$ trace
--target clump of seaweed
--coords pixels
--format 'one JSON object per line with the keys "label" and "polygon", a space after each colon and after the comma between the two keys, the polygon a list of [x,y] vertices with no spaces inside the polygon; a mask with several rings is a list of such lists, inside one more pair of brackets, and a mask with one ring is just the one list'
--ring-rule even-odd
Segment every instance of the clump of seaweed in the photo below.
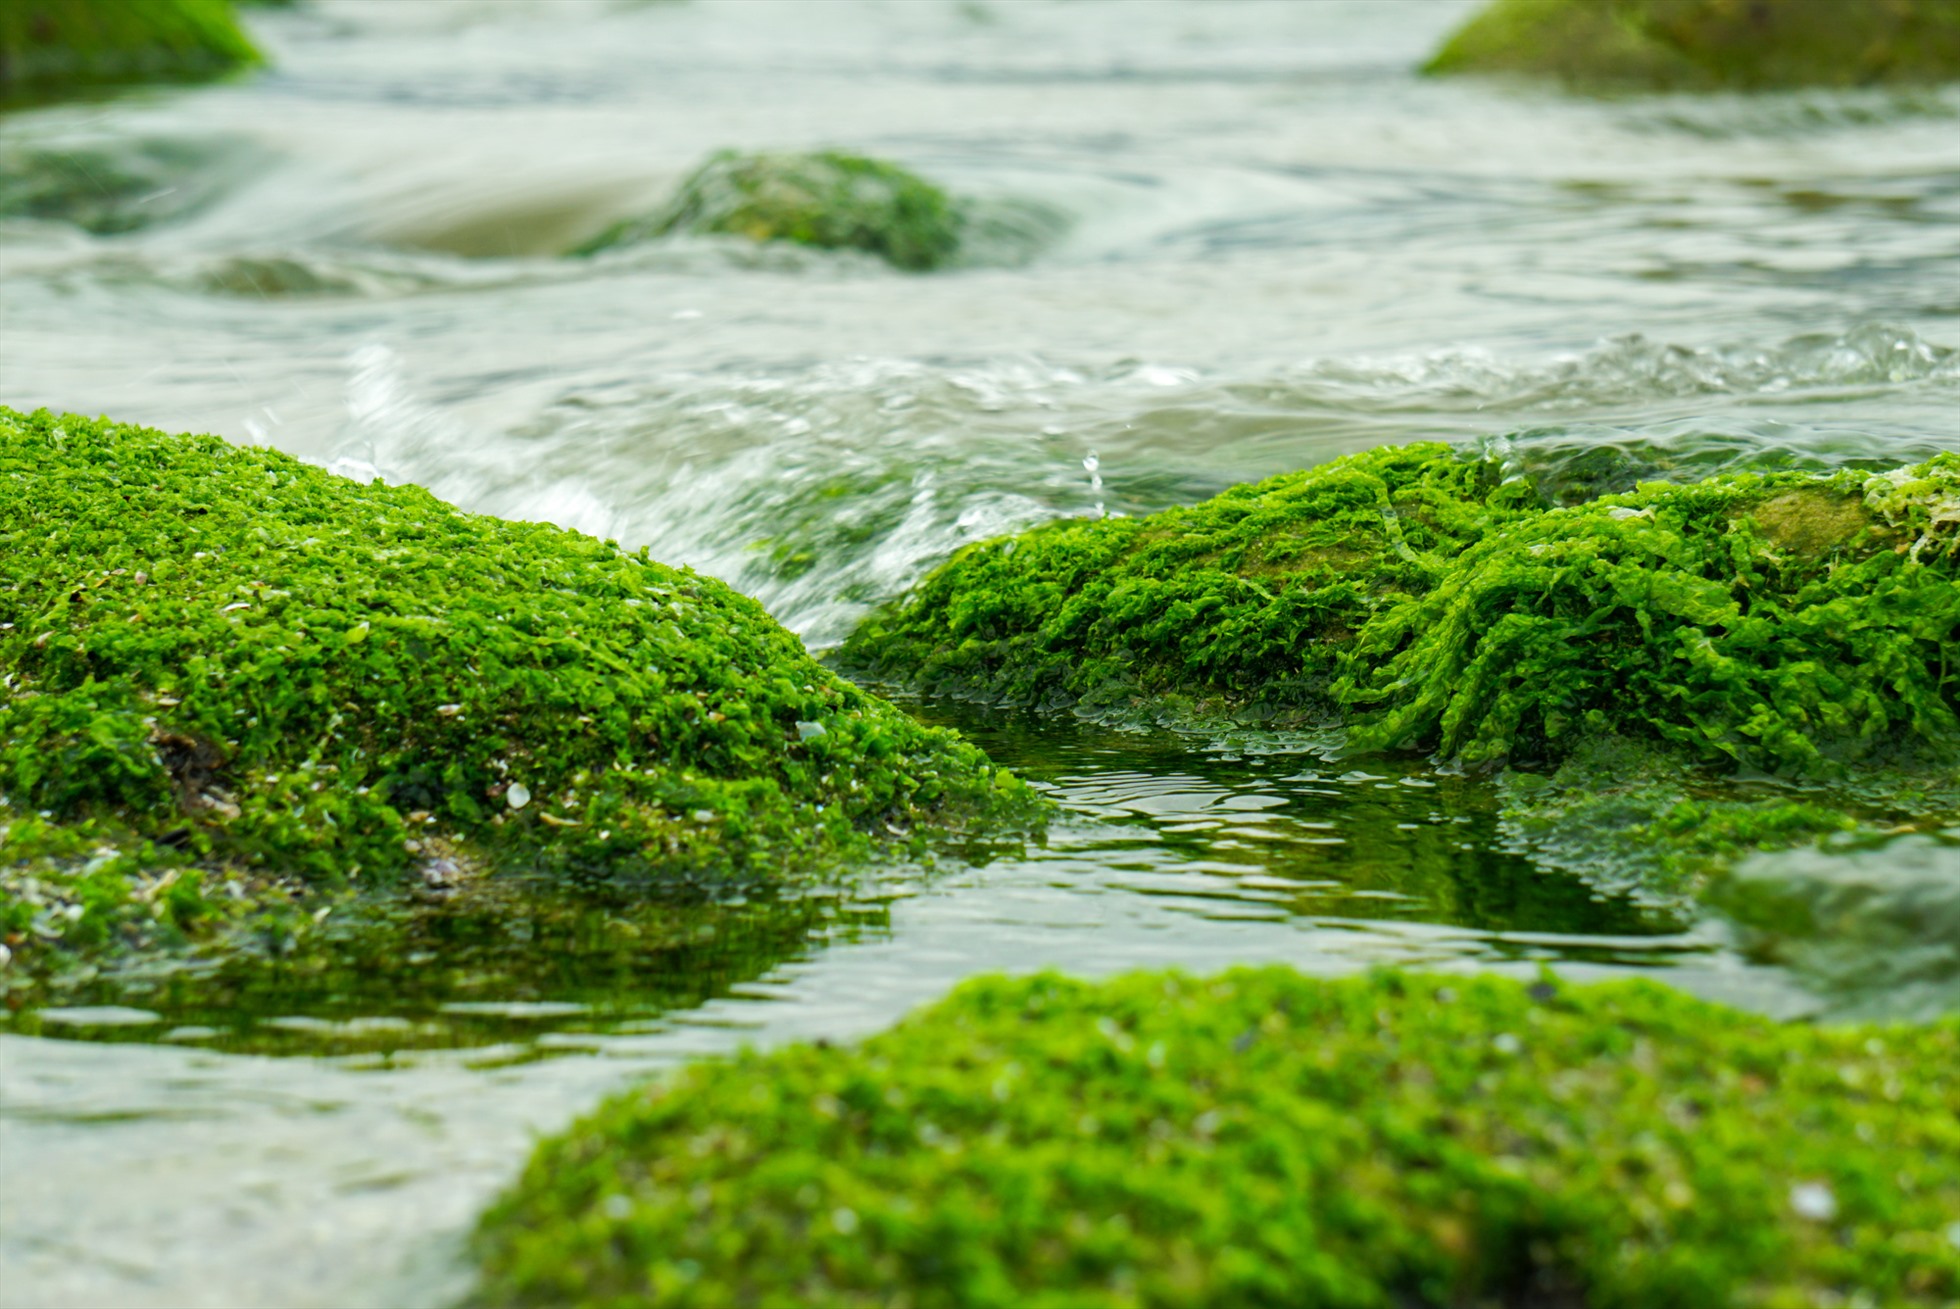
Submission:
{"label": "clump of seaweed", "polygon": [[[715,581],[568,531],[463,513],[416,488],[357,484],[275,452],[69,415],[0,411],[0,921],[22,942],[96,943],[135,921],[189,927],[266,886],[388,885],[411,872],[440,883],[507,868],[619,883],[726,885],[991,821],[1022,822],[1040,811],[1024,786],[949,732],[929,728],[824,670],[756,604]],[[23,878],[37,882],[41,907],[24,909]]]}
{"label": "clump of seaweed", "polygon": [[1960,77],[1960,3],[1955,0],[1856,0],[1852,3],[1820,2],[1748,3],[1737,0],[1493,0],[1453,34],[1425,67],[1425,72],[1514,74],[1555,78],[1578,90],[1749,90],[1811,86],[1847,87],[1934,82]]}
{"label": "clump of seaweed", "polygon": [[738,235],[758,242],[785,241],[821,248],[863,250],[907,271],[926,271],[947,263],[960,249],[963,221],[961,208],[938,186],[895,164],[846,153],[752,154],[724,151],[717,153],[686,179],[670,202],[654,214],[622,221],[573,252],[582,255],[673,234]]}
{"label": "clump of seaweed", "polygon": [[1500,481],[1495,466],[1434,444],[1364,452],[1145,518],[1065,521],[962,550],[900,602],[870,617],[837,654],[840,665],[934,695],[1172,721],[1317,722],[1343,729],[1349,751],[1421,750],[1463,764],[1556,762],[1582,742],[1615,734],[1676,747],[1689,761],[1811,776],[1894,755],[1939,761],[1960,752],[1960,671],[1951,656],[1960,632],[1960,455],[1889,473],[1737,473],[1551,508],[1523,481]]}
{"label": "clump of seaweed", "polygon": [[1143,972],[1096,984],[1048,976],[979,979],[858,1048],[800,1046],[708,1064],[618,1097],[539,1149],[519,1181],[481,1220],[479,1305],[1160,1305],[1815,1304],[1862,1295],[1884,1304],[1938,1306],[1960,1295],[1960,1172],[1960,1026],[1822,1029],[1743,1015],[1643,981],[1592,986],[1384,974],[1332,981],[1269,968],[1205,977]]}
{"label": "clump of seaweed", "polygon": [[0,7],[0,106],[60,99],[98,89],[151,82],[203,80],[262,63],[262,57],[238,25],[230,0],[10,0]]}

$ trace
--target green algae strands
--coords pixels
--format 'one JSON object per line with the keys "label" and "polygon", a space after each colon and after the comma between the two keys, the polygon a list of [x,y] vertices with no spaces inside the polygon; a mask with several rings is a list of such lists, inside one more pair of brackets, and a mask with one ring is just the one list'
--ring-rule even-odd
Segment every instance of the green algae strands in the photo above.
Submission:
{"label": "green algae strands", "polygon": [[1950,762],[1960,741],[1960,454],[1886,474],[1735,474],[1684,485],[1654,484],[1571,507],[1546,506],[1528,484],[1436,444],[1369,451],[1140,519],[1064,520],[962,550],[901,601],[870,617],[838,653],[840,666],[930,694],[1171,723],[1241,722],[1342,727],[1351,750],[1422,750],[1470,763],[1562,758],[1578,742],[1616,733],[1668,743],[1698,762],[1730,761],[1777,772],[1829,773],[1852,761],[1915,753]]}
{"label": "green algae strands", "polygon": [[1641,981],[1592,986],[1384,974],[1328,982],[1276,968],[1204,977],[1146,972],[1095,984],[1054,976],[979,979],[858,1048],[797,1047],[707,1064],[618,1097],[539,1149],[519,1181],[484,1217],[476,1240],[485,1275],[473,1303],[483,1306],[1252,1306],[1383,1309],[1393,1306],[1568,1305],[1626,1309],[1843,1304],[1950,1306],[1960,1294],[1960,1027],[1815,1029],[1737,1013]]}
{"label": "green algae strands", "polygon": [[961,214],[950,197],[937,186],[894,164],[836,152],[746,155],[726,150],[713,156],[683,183],[673,199],[657,214],[620,223],[575,252],[581,255],[672,234],[738,235],[760,242],[782,241],[828,249],[851,249],[873,254],[906,271],[926,271],[946,263],[960,247]]}
{"label": "green algae strands", "polygon": [[0,0],[0,106],[49,101],[97,89],[154,82],[203,80],[262,63],[262,57],[237,24],[230,0]]}
{"label": "green algae strands", "polygon": [[770,875],[1038,808],[1024,787],[951,733],[928,728],[822,669],[760,606],[719,583],[569,531],[463,513],[416,488],[357,484],[271,451],[70,415],[0,413],[0,868],[100,843],[133,859],[192,856],[205,868],[256,870],[318,884],[385,884],[434,852],[466,869],[515,869],[624,882]]}
{"label": "green algae strands", "polygon": [[1481,73],[1552,77],[1577,90],[1753,90],[1813,86],[1844,87],[1935,82],[1960,77],[1960,0],[1494,0],[1454,34],[1424,68],[1429,73]]}

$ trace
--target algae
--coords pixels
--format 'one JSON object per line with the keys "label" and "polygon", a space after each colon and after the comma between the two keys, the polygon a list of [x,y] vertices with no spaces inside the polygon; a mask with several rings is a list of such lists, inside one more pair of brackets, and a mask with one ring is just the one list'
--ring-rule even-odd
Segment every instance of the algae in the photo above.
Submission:
{"label": "algae", "polygon": [[907,271],[926,271],[948,262],[961,246],[962,211],[942,189],[897,165],[846,153],[751,154],[723,151],[713,156],[683,182],[672,200],[656,214],[623,221],[572,252],[584,255],[673,234],[738,235],[758,242],[787,241],[814,247],[865,251]]}
{"label": "algae", "polygon": [[736,887],[961,829],[1036,820],[1043,808],[1019,781],[949,733],[928,728],[824,670],[757,605],[717,582],[569,531],[466,514],[413,487],[356,484],[272,451],[73,416],[0,410],[0,903],[10,948],[48,952],[196,928],[215,884],[256,910],[291,888],[387,887],[409,876],[453,882],[508,870],[653,888]]}
{"label": "algae", "polygon": [[1582,742],[1616,734],[1678,748],[1690,763],[1816,776],[1883,759],[1944,767],[1960,749],[1960,455],[1886,473],[1733,473],[1685,485],[1651,484],[1574,506],[1548,506],[1529,483],[1440,445],[1368,451],[1140,519],[1067,520],[961,550],[904,598],[871,616],[836,653],[839,667],[934,695],[1171,724],[1231,722],[1338,728],[1349,752],[1416,750],[1465,764],[1557,762]]}
{"label": "algae", "polygon": [[262,57],[238,25],[230,0],[10,0],[0,7],[0,106],[51,101],[106,88],[152,82],[203,80],[262,63]]}
{"label": "algae", "polygon": [[1150,972],[1093,984],[1051,975],[981,978],[859,1047],[800,1046],[707,1064],[619,1097],[539,1148],[519,1181],[481,1220],[479,1305],[1318,1305],[1647,1305],[1949,1304],[1960,1290],[1960,1025],[1820,1029],[1743,1015],[1641,981],[1598,985],[1385,974],[1331,981],[1271,968],[1204,977]]}
{"label": "algae", "polygon": [[1456,31],[1424,67],[1428,73],[1488,73],[1554,77],[1572,88],[1598,90],[1750,90],[1810,86],[1842,87],[1933,82],[1960,77],[1960,0],[1604,0],[1495,0]]}

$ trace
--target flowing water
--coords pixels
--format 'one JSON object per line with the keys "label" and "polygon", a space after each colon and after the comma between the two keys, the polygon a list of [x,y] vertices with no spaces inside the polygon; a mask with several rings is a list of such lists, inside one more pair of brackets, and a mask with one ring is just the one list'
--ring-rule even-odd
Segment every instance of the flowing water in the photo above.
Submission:
{"label": "flowing water", "polygon": [[[1960,445],[1960,91],[1585,101],[1514,87],[1424,82],[1410,70],[1466,9],[1454,0],[1101,3],[986,0],[324,0],[251,17],[275,70],[243,82],[0,117],[0,398],[263,442],[349,473],[420,483],[467,508],[570,525],[727,578],[820,649],[963,543],[1061,515],[1145,512],[1384,441],[1477,441],[1554,481],[1606,465],[1679,475],[1753,463],[1883,466]],[[1506,836],[1487,787],[1411,762],[1332,766],[1277,739],[1175,740],[924,705],[1054,794],[1067,814],[1040,843],[958,852],[774,899],[701,906],[652,926],[629,903],[454,899],[363,925],[325,953],[86,983],[0,1032],[0,1303],[11,1305],[438,1305],[468,1285],[460,1238],[527,1146],[633,1076],[744,1043],[865,1034],[977,971],[1283,962],[1326,974],[1387,962],[1593,976],[1638,972],[1778,1016],[1952,1006],[1960,948],[1921,931],[1910,952],[1766,960],[1718,919],[1604,894],[1536,862]],[[841,146],[903,161],[970,198],[987,221],[964,267],[915,277],[860,257],[692,238],[573,260],[557,253],[652,204],[710,150]],[[1815,851],[1770,870],[1904,921],[1959,924],[1953,844],[1925,837],[1836,860]]]}

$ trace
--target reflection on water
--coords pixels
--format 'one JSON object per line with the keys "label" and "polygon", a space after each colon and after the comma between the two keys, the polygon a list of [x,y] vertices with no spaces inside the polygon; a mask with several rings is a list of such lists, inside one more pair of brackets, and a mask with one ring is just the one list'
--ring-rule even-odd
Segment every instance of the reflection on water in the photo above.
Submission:
{"label": "reflection on water", "polygon": [[[1146,512],[1384,441],[1478,442],[1561,499],[1728,468],[1878,466],[1958,447],[1960,89],[1584,101],[1409,72],[1473,0],[1097,4],[766,0],[314,0],[249,16],[275,67],[263,77],[0,116],[0,396],[271,444],[353,474],[418,482],[469,508],[571,525],[727,578],[820,648],[964,543],[1064,515]],[[1951,1004],[1952,954],[1900,924],[1946,920],[1947,851],[1752,864],[1777,894],[1735,907],[1743,949],[1722,921],[1674,921],[1509,849],[1487,783],[1405,761],[1331,765],[1296,741],[1181,741],[934,708],[1051,792],[1065,813],[1042,841],[876,871],[769,900],[689,905],[564,898],[497,884],[400,908],[344,903],[310,936],[139,976],[80,978],[0,1033],[0,1304],[435,1305],[462,1285],[452,1242],[527,1145],[627,1078],[744,1043],[868,1033],[976,971],[1280,962],[1326,974],[1384,963],[1597,975],[1640,969],[1711,997],[1787,1016],[1880,997]],[[829,148],[896,158],[1001,216],[996,255],[937,277],[902,276],[864,257],[694,238],[568,261],[555,253],[662,198],[710,150]]]}

